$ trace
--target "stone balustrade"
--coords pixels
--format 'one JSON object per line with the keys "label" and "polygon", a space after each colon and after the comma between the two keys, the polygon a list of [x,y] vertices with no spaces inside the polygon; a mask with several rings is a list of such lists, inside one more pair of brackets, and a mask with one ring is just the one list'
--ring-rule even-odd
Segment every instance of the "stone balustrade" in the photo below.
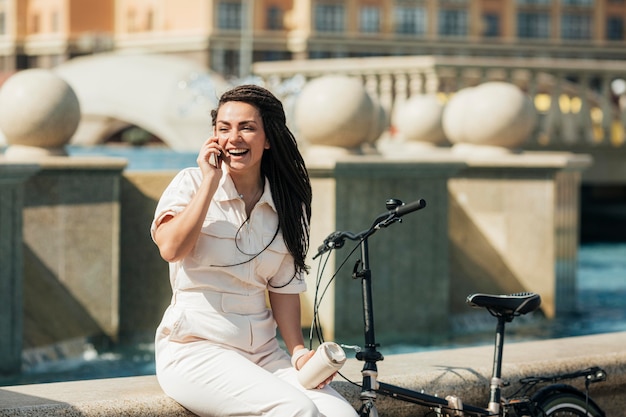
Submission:
{"label": "stone balustrade", "polygon": [[307,80],[328,75],[344,75],[360,79],[367,90],[386,110],[391,115],[406,99],[419,94],[438,95],[443,103],[456,92],[464,88],[495,80],[508,82],[517,85],[531,97],[540,116],[539,125],[527,144],[527,148],[571,150],[591,145],[606,147],[624,147],[626,120],[626,93],[619,88],[619,82],[626,72],[626,63],[618,61],[595,61],[567,59],[521,58],[412,56],[404,57],[327,59],[260,62],[254,64],[253,72],[269,86],[279,86],[292,77],[302,77]]}

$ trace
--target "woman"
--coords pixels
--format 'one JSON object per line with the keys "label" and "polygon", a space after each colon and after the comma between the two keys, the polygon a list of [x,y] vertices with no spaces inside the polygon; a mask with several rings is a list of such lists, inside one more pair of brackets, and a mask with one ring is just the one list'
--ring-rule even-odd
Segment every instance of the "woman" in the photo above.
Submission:
{"label": "woman", "polygon": [[[314,354],[305,349],[300,324],[300,293],[307,289],[302,276],[306,270],[305,257],[308,249],[311,208],[311,187],[307,172],[293,135],[287,127],[282,103],[263,87],[244,85],[232,89],[221,97],[217,109],[211,112],[214,135],[203,144],[197,159],[198,167],[185,169],[176,176],[160,199],[150,231],[162,257],[170,263],[170,279],[173,292],[172,300],[157,330],[155,345],[157,377],[166,394],[194,413],[204,416],[356,416],[356,411],[328,385],[332,377],[313,390],[306,390],[297,383],[296,373]],[[276,335],[277,326],[291,358],[280,348]],[[271,309],[265,304],[267,292]]]}

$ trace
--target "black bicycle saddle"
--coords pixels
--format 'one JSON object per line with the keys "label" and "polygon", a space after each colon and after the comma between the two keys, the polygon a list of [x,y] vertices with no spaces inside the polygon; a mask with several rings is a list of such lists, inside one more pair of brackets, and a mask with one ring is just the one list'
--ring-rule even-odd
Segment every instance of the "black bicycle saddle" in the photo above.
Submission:
{"label": "black bicycle saddle", "polygon": [[486,308],[493,316],[512,317],[526,314],[536,310],[541,304],[541,299],[539,295],[531,292],[524,292],[507,295],[494,295],[477,293],[468,296],[466,301],[470,306]]}

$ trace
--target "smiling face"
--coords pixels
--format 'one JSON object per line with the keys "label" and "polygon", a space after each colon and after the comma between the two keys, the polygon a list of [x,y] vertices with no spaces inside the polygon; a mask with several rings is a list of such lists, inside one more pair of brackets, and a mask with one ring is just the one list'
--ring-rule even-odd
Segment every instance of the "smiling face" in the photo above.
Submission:
{"label": "smiling face", "polygon": [[269,149],[269,142],[266,137],[262,120],[257,108],[245,102],[231,101],[223,104],[218,110],[215,125],[216,134],[219,143],[224,150],[223,160],[231,173],[255,172],[260,174],[261,160],[265,149]]}

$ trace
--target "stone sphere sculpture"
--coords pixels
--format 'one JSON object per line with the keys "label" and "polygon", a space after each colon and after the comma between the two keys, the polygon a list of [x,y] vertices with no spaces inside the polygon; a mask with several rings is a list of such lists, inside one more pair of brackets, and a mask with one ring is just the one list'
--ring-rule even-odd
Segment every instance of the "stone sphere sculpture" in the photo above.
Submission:
{"label": "stone sphere sculpture", "polygon": [[373,114],[371,120],[371,124],[366,140],[367,143],[374,144],[389,127],[389,119],[387,111],[377,99],[370,97],[372,99],[373,107]]}
{"label": "stone sphere sculpture", "polygon": [[515,85],[504,82],[488,82],[477,86],[462,89],[451,98],[444,109],[442,121],[445,134],[449,141],[456,145],[464,144],[511,149],[518,147],[530,136],[536,124],[537,114],[531,99]]}
{"label": "stone sphere sculpture", "polygon": [[295,103],[294,116],[294,121],[299,136],[311,145],[329,146],[350,149],[356,148],[368,140],[371,135],[370,130],[375,127],[372,120],[380,116],[374,114],[374,106],[362,83],[358,79],[345,76],[325,76],[311,80],[304,86]]}
{"label": "stone sphere sculpture", "polygon": [[78,126],[81,116],[79,101],[74,91],[68,83],[51,71],[43,69],[31,69],[18,72],[9,78],[0,89],[0,129],[4,133],[8,147],[5,152],[5,158],[15,158],[60,155],[65,155],[64,145],[68,143]]}
{"label": "stone sphere sculpture", "polygon": [[442,123],[442,118],[444,106],[435,95],[429,94],[427,95],[416,95],[411,97],[403,103],[399,105],[394,114],[392,123],[403,142],[419,143],[427,145],[436,145],[444,143],[446,139]]}

